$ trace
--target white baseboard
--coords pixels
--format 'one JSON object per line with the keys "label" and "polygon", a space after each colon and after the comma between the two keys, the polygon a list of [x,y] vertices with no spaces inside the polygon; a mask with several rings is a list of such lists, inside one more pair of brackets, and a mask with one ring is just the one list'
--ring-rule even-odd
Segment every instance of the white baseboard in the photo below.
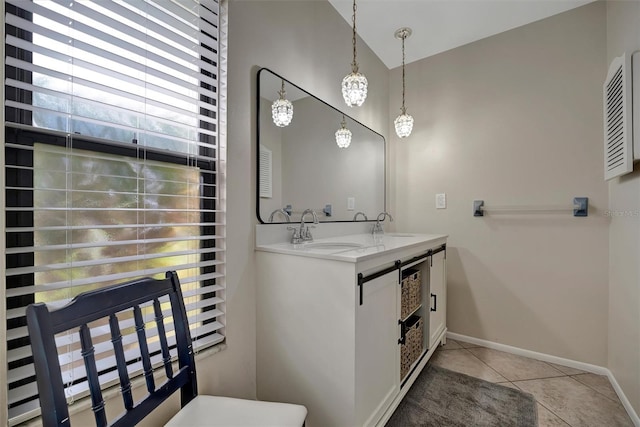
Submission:
{"label": "white baseboard", "polygon": [[521,356],[556,364],[581,370],[595,374],[607,376],[625,409],[635,426],[640,427],[640,418],[634,409],[615,378],[613,374],[608,368],[542,353],[476,338],[451,332],[447,332],[447,337],[457,341],[465,342]]}
{"label": "white baseboard", "polygon": [[634,409],[611,371],[607,369],[608,372],[607,375],[615,391],[628,414],[632,421],[636,427],[640,427],[640,418]]}
{"label": "white baseboard", "polygon": [[498,343],[450,332],[446,336],[454,340],[466,342],[501,351],[543,361],[557,364],[589,372],[600,375],[609,375],[610,371],[604,367],[546,354]]}

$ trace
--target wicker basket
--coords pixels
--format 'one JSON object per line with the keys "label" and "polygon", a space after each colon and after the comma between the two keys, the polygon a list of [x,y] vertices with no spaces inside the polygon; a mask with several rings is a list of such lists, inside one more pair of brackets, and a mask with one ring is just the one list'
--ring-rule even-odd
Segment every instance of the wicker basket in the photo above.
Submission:
{"label": "wicker basket", "polygon": [[403,274],[403,278],[401,284],[401,319],[404,319],[417,309],[421,303],[421,272],[418,270],[408,270]]}
{"label": "wicker basket", "polygon": [[401,379],[403,379],[409,372],[412,365],[420,356],[422,352],[423,334],[423,321],[421,317],[417,316],[413,316],[406,321],[405,342],[401,346],[401,356],[400,360],[401,366]]}

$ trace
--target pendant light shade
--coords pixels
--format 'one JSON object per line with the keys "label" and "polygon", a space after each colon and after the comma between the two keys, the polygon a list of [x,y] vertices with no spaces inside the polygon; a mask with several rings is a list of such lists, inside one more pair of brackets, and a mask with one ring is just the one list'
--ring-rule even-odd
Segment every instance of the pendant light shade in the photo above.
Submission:
{"label": "pendant light shade", "polygon": [[402,40],[402,102],[401,113],[394,121],[394,123],[397,135],[401,138],[406,138],[411,134],[413,127],[414,120],[412,116],[406,113],[405,100],[405,39],[412,34],[412,30],[409,28],[401,28],[395,32],[394,36],[397,38]]}
{"label": "pendant light shade", "polygon": [[357,65],[350,74],[344,77],[342,84],[342,93],[346,104],[351,107],[356,106],[361,106],[365,101],[367,94],[368,82],[366,78],[363,74],[359,73]]}
{"label": "pendant light shade", "polygon": [[278,93],[279,93],[279,98],[272,105],[272,118],[275,125],[279,127],[286,127],[291,123],[293,115],[293,107],[291,102],[285,98],[286,93],[284,87],[284,80],[282,80],[282,84],[281,89]]}
{"label": "pendant light shade", "polygon": [[340,129],[336,131],[335,136],[337,145],[341,148],[348,148],[351,142],[352,132],[346,128],[346,123],[344,115],[343,116]]}
{"label": "pendant light shade", "polygon": [[356,0],[353,0],[353,13],[352,20],[353,24],[352,39],[353,55],[352,72],[343,78],[342,85],[342,93],[346,104],[351,107],[356,106],[361,106],[364,102],[367,96],[368,82],[366,78],[363,74],[359,73],[359,69],[356,58],[357,57],[356,42],[356,12],[357,8],[356,4]]}
{"label": "pendant light shade", "polygon": [[400,115],[394,120],[395,129],[398,137],[403,138],[407,137],[412,133],[414,118],[410,115],[406,114],[406,112],[402,112],[404,113]]}

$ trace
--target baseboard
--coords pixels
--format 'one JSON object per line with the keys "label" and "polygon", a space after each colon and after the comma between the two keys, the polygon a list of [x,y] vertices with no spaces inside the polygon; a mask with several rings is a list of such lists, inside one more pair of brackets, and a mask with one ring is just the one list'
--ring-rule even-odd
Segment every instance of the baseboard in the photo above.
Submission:
{"label": "baseboard", "polygon": [[634,409],[615,378],[613,374],[608,368],[542,353],[480,339],[451,332],[447,332],[447,337],[457,341],[465,342],[517,355],[560,365],[573,368],[600,375],[607,376],[625,409],[635,426],[640,427],[640,418]]}
{"label": "baseboard", "polygon": [[493,349],[534,359],[557,364],[573,368],[600,375],[608,375],[611,373],[607,368],[595,365],[555,356],[546,354],[498,343],[450,332],[448,332],[446,337],[456,340],[470,343]]}
{"label": "baseboard", "polygon": [[632,421],[636,427],[640,427],[640,418],[632,406],[619,384],[611,371],[607,369],[608,372],[607,375],[615,391],[628,414]]}

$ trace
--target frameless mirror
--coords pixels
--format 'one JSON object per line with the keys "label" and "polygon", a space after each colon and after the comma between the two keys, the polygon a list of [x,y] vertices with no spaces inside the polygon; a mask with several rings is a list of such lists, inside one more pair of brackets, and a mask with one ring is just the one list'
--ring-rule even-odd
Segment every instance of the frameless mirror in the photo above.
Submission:
{"label": "frameless mirror", "polygon": [[[261,223],[278,223],[299,221],[304,210],[311,209],[317,214],[319,221],[324,222],[375,220],[377,214],[385,210],[385,140],[382,136],[268,69],[263,68],[258,71],[257,130],[257,216]],[[272,116],[272,104],[280,98],[279,93],[284,81],[285,99],[291,102],[293,109],[293,117],[288,125],[281,127],[276,125]],[[347,148],[340,148],[336,142],[336,131],[340,129],[344,117],[345,126],[351,133],[351,142]]]}

